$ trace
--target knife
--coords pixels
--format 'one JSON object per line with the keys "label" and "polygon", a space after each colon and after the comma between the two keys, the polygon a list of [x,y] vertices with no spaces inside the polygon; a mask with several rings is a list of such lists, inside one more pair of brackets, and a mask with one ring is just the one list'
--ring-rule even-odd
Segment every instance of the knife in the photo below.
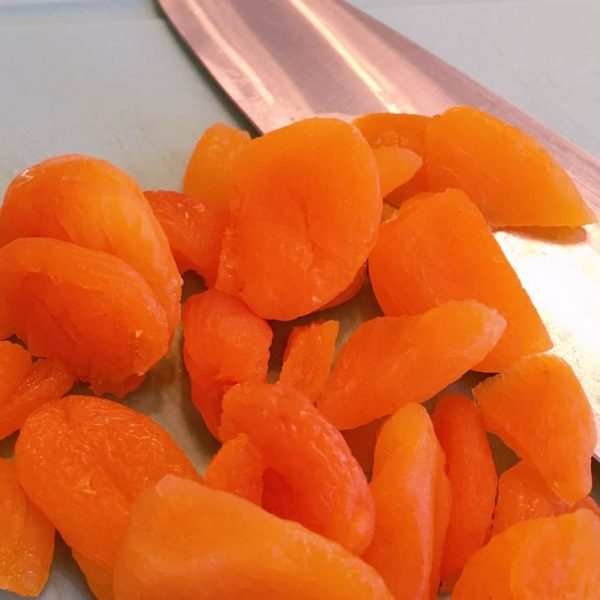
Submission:
{"label": "knife", "polygon": [[[406,112],[433,115],[459,103],[481,108],[536,136],[571,175],[588,203],[600,216],[600,161],[400,34],[341,0],[158,0],[169,21],[222,88],[261,133],[310,116],[331,115],[346,119],[369,112]],[[600,228],[595,224],[577,229],[498,230],[495,235],[539,311],[554,342],[554,351],[571,364],[581,381],[591,403],[598,427],[600,420]],[[600,459],[600,442],[595,455]]]}

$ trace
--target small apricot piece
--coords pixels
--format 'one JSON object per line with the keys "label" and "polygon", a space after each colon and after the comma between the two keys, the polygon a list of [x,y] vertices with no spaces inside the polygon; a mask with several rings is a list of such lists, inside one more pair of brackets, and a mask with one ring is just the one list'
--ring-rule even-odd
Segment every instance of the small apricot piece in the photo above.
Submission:
{"label": "small apricot piece", "polygon": [[240,296],[257,315],[267,319],[290,320],[321,308],[349,286],[375,243],[382,208],[376,164],[368,144],[352,125],[336,119],[314,118],[297,122],[254,139],[242,149],[234,165],[235,194],[231,219],[225,234],[216,287]]}
{"label": "small apricot piece", "polygon": [[520,360],[509,369],[478,384],[472,391],[479,406],[487,429],[497,435],[522,458],[533,465],[547,484],[564,502],[571,505],[589,494],[592,486],[591,460],[596,444],[596,430],[592,410],[579,381],[569,365],[559,357],[552,355],[531,355]]}
{"label": "small apricot piece", "polygon": [[596,600],[600,584],[600,518],[589,510],[583,509],[573,513],[560,516],[533,519],[519,523],[491,538],[489,543],[473,555],[465,567],[453,591],[452,600],[470,600],[484,598],[491,600],[559,599]]}
{"label": "small apricot piece", "polygon": [[600,509],[591,497],[578,501],[571,507],[555,495],[533,467],[524,461],[521,461],[500,475],[498,482],[498,496],[494,515],[492,535],[498,534],[518,522],[540,517],[556,516],[577,510],[581,508],[588,508],[596,512],[600,517]]}
{"label": "small apricot piece", "polygon": [[169,334],[165,312],[149,286],[139,273],[121,259],[102,251],[88,249],[71,243],[47,238],[20,238],[0,248],[0,339],[15,334],[25,342],[33,355],[59,360],[79,379],[90,383],[96,393],[109,392],[120,396],[138,386],[145,374],[168,350]]}
{"label": "small apricot piece", "polygon": [[219,206],[227,210],[234,196],[233,171],[233,165],[239,153],[250,141],[250,136],[248,132],[220,123],[216,123],[205,130],[197,143],[189,160],[186,170],[183,183],[183,192],[187,195],[205,201],[209,201],[213,207]]}
{"label": "small apricot piece", "polygon": [[208,288],[214,286],[216,279],[223,234],[229,217],[228,207],[209,199],[201,199],[170,191],[146,191],[145,196],[167,236],[172,253],[181,275],[190,269],[202,276]]}
{"label": "small apricot piece", "polygon": [[505,321],[497,311],[475,301],[466,300],[447,303],[419,315],[398,317],[380,317],[364,322],[357,328],[341,350],[317,404],[327,419],[339,429],[352,429],[392,413],[404,404],[426,401],[480,362],[493,348],[504,331]]}
{"label": "small apricot piece", "polygon": [[121,170],[106,161],[83,155],[66,155],[52,158],[31,167],[16,177],[8,187],[0,213],[0,246],[22,237],[47,237],[74,243],[90,249],[104,251],[120,258],[136,270],[149,285],[166,314],[171,334],[180,318],[181,281],[165,234],[136,182]]}
{"label": "small apricot piece", "polygon": [[42,513],[27,497],[19,484],[14,464],[6,460],[0,459],[0,543],[0,590],[6,590],[24,596],[38,596],[46,584],[54,550],[54,527]]}
{"label": "small apricot piece", "polygon": [[115,600],[225,600],[237,598],[247,600],[393,600],[381,578],[370,566],[335,542],[326,539],[296,523],[281,519],[232,494],[215,490],[174,476],[167,476],[152,489],[142,493],[134,505],[131,522],[118,558],[114,581]]}
{"label": "small apricot piece", "polygon": [[419,600],[435,597],[439,586],[440,560],[450,512],[450,490],[444,470],[444,454],[435,436],[432,424],[426,410],[422,406],[412,403],[399,409],[383,426],[377,441],[373,478],[370,486],[375,500],[376,526],[373,541],[363,555],[364,560],[373,566],[382,576],[395,597]]}
{"label": "small apricot piece", "polygon": [[494,510],[497,487],[497,477],[494,463],[481,416],[473,401],[460,394],[448,394],[438,399],[432,419],[435,431],[446,458],[446,469],[452,492],[452,505],[441,565],[442,588],[447,591],[451,590],[462,569],[472,554],[484,545],[488,538]]}
{"label": "small apricot piece", "polygon": [[262,501],[264,464],[259,451],[250,441],[247,435],[241,434],[225,442],[214,456],[208,465],[204,476],[205,482],[211,488],[232,493],[260,506]]}
{"label": "small apricot piece", "polygon": [[393,219],[381,225],[377,244],[369,257],[369,272],[376,297],[386,315],[417,314],[448,301],[474,299],[496,309],[507,321],[506,331],[498,343],[479,365],[473,366],[476,370],[499,372],[524,355],[548,350],[552,344],[541,318],[479,210],[462,191],[450,189],[440,193],[422,194],[404,202]]}
{"label": "small apricot piece", "polygon": [[520,226],[580,226],[596,221],[593,212],[586,204],[570,177],[537,140],[520,130],[483,111],[467,106],[459,106],[431,119],[426,130],[426,165],[428,180],[433,191],[441,191],[449,187],[463,189],[477,205],[493,227]]}
{"label": "small apricot piece", "polygon": [[377,164],[379,176],[381,194],[382,198],[386,198],[393,191],[410,180],[421,167],[423,162],[420,156],[408,149],[395,146],[381,146],[372,150]]}
{"label": "small apricot piece", "polygon": [[[260,452],[266,468],[274,472],[277,477],[264,479],[264,507],[281,517],[294,520],[360,554],[371,541],[374,525],[374,507],[366,478],[340,433],[325,419],[304,394],[283,383],[270,384],[247,382],[231,388],[224,397],[222,421],[220,431],[222,438],[227,441],[244,432]],[[268,488],[273,485],[277,487],[274,494]]]}
{"label": "small apricot piece", "polygon": [[339,330],[339,322],[334,320],[294,327],[288,339],[283,361],[280,378],[282,382],[288,384],[302,392],[315,403],[328,377],[335,353],[335,344]]}
{"label": "small apricot piece", "polygon": [[212,289],[192,297],[186,302],[183,313],[184,346],[183,353],[186,367],[190,375],[192,390],[192,401],[201,414],[211,433],[218,439],[218,432],[221,416],[221,406],[223,395],[231,386],[244,381],[262,381],[266,380],[272,334],[272,330],[264,320],[256,315],[238,298],[215,289]]}

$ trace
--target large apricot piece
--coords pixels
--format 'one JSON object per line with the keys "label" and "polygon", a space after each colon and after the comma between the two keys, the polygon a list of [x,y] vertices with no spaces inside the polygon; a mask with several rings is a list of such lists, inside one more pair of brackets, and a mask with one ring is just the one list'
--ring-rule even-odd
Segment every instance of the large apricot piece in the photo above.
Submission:
{"label": "large apricot piece", "polygon": [[392,413],[404,404],[426,401],[480,362],[493,348],[504,331],[505,321],[498,312],[475,301],[447,302],[420,315],[397,317],[380,317],[364,322],[355,330],[338,355],[331,374],[318,401],[318,406],[328,420],[340,429],[351,429]]}
{"label": "large apricot piece", "polygon": [[398,410],[383,426],[376,445],[374,472],[370,488],[375,499],[376,525],[373,541],[363,555],[364,559],[378,570],[396,598],[425,599],[435,597],[439,584],[440,560],[450,509],[450,490],[444,470],[444,456],[436,437],[428,414],[422,406],[412,403]]}
{"label": "large apricot piece", "polygon": [[378,241],[369,259],[369,273],[376,297],[386,315],[416,314],[451,300],[475,299],[498,310],[507,320],[506,330],[498,343],[479,365],[474,366],[478,370],[496,372],[505,369],[523,355],[544,351],[552,346],[549,336],[533,304],[477,207],[459,190],[449,190],[436,194],[423,194],[410,199],[403,203],[393,219],[381,225]]}
{"label": "large apricot piece", "polygon": [[13,462],[0,459],[0,543],[0,590],[6,590],[24,596],[38,596],[46,584],[54,550],[54,527],[42,513],[27,497],[19,484]]}
{"label": "large apricot piece", "polygon": [[183,183],[183,192],[187,195],[208,202],[214,207],[218,206],[228,209],[235,193],[233,179],[233,165],[239,153],[250,141],[250,136],[248,132],[220,123],[216,123],[205,130],[196,145],[189,160],[186,170]]}
{"label": "large apricot piece", "polygon": [[588,508],[596,512],[600,517],[600,509],[590,496],[577,502],[571,507],[553,493],[535,469],[524,461],[521,461],[501,474],[498,481],[498,496],[494,516],[492,534],[494,535],[503,531],[518,522],[540,517],[556,516],[577,510],[581,508]]}
{"label": "large apricot piece", "polygon": [[492,538],[489,543],[471,557],[456,585],[452,596],[452,600],[469,600],[484,598],[491,600],[559,599],[596,600],[600,584],[600,518],[586,509],[560,516],[534,519],[519,523]]}
{"label": "large apricot piece", "polygon": [[186,302],[183,313],[184,344],[183,353],[186,367],[190,375],[192,391],[192,401],[201,414],[211,433],[217,438],[221,415],[221,406],[223,395],[231,386],[244,381],[262,381],[266,379],[272,335],[272,330],[264,320],[256,315],[238,298],[215,289],[212,289],[192,297]]}
{"label": "large apricot piece", "polygon": [[121,259],[101,251],[84,248],[68,242],[45,238],[20,238],[0,248],[0,339],[15,334],[25,342],[33,355],[56,359],[62,362],[77,378],[90,383],[96,393],[109,392],[120,395],[137,387],[145,374],[168,350],[169,334],[165,312],[149,286],[139,273]]}
{"label": "large apricot piece", "polygon": [[315,402],[319,395],[329,374],[335,353],[335,345],[339,329],[339,322],[334,320],[294,327],[288,339],[281,370],[280,381],[298,389]]}
{"label": "large apricot piece", "polygon": [[441,565],[441,576],[443,588],[450,591],[462,569],[472,554],[484,545],[488,538],[494,510],[497,487],[497,477],[494,463],[481,416],[473,401],[460,394],[448,394],[438,400],[432,419],[435,431],[446,458],[445,470],[448,476],[452,492],[452,505]]}
{"label": "large apricot piece", "polygon": [[592,484],[591,471],[591,460],[596,444],[596,430],[592,410],[580,383],[569,365],[559,357],[551,355],[532,355],[522,359],[501,374],[487,379],[475,387],[473,392],[487,428],[498,436],[521,457],[533,465],[550,488],[565,502],[570,505],[587,496],[590,492]]}
{"label": "large apricot piece", "polygon": [[91,249],[105,251],[122,259],[137,271],[149,285],[166,314],[170,333],[179,322],[180,312],[181,281],[165,235],[137,183],[121,170],[106,161],[83,155],[66,155],[49,159],[31,167],[16,177],[9,185],[0,212],[0,246],[21,237],[48,237],[70,242]]}
{"label": "large apricot piece", "polygon": [[320,308],[320,310],[325,310],[342,304],[354,298],[362,289],[367,275],[367,263],[365,262],[359,269],[350,284],[330,301]]}
{"label": "large apricot piece", "polygon": [[315,118],[301,121],[254,139],[242,149],[234,165],[235,199],[232,205],[232,216],[223,242],[217,287],[240,296],[255,313],[264,318],[290,320],[318,309],[330,301],[350,284],[375,243],[382,208],[376,164],[368,144],[353,126],[335,119]]}
{"label": "large apricot piece", "polygon": [[[360,554],[372,539],[374,523],[374,506],[366,478],[339,431],[331,425],[302,393],[282,383],[272,384],[248,382],[234,387],[225,395],[220,433],[226,441],[244,432],[259,451],[266,468],[274,472],[277,477],[264,480],[263,506],[281,517],[294,520]],[[268,486],[275,486],[276,490],[270,490]]]}
{"label": "large apricot piece", "polygon": [[468,106],[458,106],[430,120],[426,132],[426,164],[428,180],[432,190],[443,190],[449,187],[463,189],[478,206],[493,227],[517,226],[579,226],[596,221],[594,214],[584,201],[570,177],[537,140],[520,130],[483,111]]}
{"label": "large apricot piece", "polygon": [[18,477],[26,493],[48,517],[71,548],[101,569],[111,571],[129,520],[132,504],[140,492],[152,486],[168,473],[199,480],[193,466],[168,433],[146,416],[115,402],[89,396],[68,396],[62,399],[48,402],[31,414],[24,423],[16,445],[15,456]]}
{"label": "large apricot piece", "polygon": [[219,258],[224,230],[229,216],[228,207],[209,199],[201,199],[170,191],[146,191],[145,195],[156,217],[165,231],[174,258],[181,275],[190,269],[203,277],[208,287],[213,286],[216,280]]}
{"label": "large apricot piece", "polygon": [[227,600],[235,598],[248,600],[393,600],[379,575],[359,558],[339,545],[316,534],[296,523],[280,519],[239,497],[172,476],[167,476],[152,489],[141,494],[134,506],[132,517],[116,566],[114,588],[116,600]]}

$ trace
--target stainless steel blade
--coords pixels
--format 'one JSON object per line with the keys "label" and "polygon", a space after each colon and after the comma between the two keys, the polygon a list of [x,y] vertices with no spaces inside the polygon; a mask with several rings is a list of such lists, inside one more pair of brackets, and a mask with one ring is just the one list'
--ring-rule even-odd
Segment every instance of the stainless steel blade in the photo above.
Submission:
{"label": "stainless steel blade", "polygon": [[[482,108],[527,131],[543,143],[572,176],[589,204],[600,214],[600,162],[576,146],[400,34],[340,0],[158,0],[165,13],[192,50],[226,92],[259,130],[265,132],[305,117],[324,114],[352,117],[363,113],[383,111],[435,114],[453,105],[466,104]],[[532,232],[518,231],[499,231],[496,235],[535,303],[553,338],[555,351],[570,362],[582,381],[600,424],[600,229],[593,225],[576,231],[552,230]]]}

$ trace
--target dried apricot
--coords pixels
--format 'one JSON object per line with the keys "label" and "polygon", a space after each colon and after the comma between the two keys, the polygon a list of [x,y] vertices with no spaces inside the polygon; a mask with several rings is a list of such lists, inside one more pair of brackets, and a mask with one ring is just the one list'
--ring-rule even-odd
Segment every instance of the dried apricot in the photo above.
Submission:
{"label": "dried apricot", "polygon": [[444,470],[444,455],[435,436],[432,424],[426,410],[420,405],[410,403],[397,411],[383,426],[377,441],[373,478],[370,486],[375,500],[376,520],[375,534],[372,542],[363,555],[364,560],[376,568],[397,598],[424,599],[434,597],[439,585],[440,558],[450,510],[450,490]]}
{"label": "dried apricot", "polygon": [[217,282],[218,288],[240,296],[255,313],[264,318],[289,320],[316,310],[330,301],[350,284],[375,243],[382,207],[375,161],[368,145],[356,129],[349,124],[334,119],[314,118],[292,124],[253,140],[242,149],[234,165],[235,199],[232,205],[232,217],[224,238]]}
{"label": "dried apricot", "polygon": [[505,321],[498,312],[475,301],[457,301],[444,304],[420,315],[399,317],[380,317],[364,322],[357,328],[341,350],[317,404],[327,419],[340,429],[352,429],[393,412],[403,405],[412,402],[424,402],[446,387],[483,359],[495,345],[504,331]]}
{"label": "dried apricot", "polygon": [[385,418],[382,418],[368,423],[359,427],[342,431],[343,436],[351,450],[353,455],[356,459],[364,471],[368,474],[372,473],[375,448],[377,437]]}
{"label": "dried apricot", "polygon": [[487,428],[498,436],[522,458],[533,464],[548,486],[565,502],[570,505],[587,496],[592,488],[591,460],[596,444],[596,432],[592,410],[579,381],[568,364],[559,357],[551,355],[531,355],[520,360],[509,369],[498,375],[487,379],[475,387],[473,392]]}
{"label": "dried apricot", "polygon": [[365,262],[359,269],[351,283],[330,301],[321,307],[320,310],[324,310],[335,307],[348,301],[355,297],[362,289],[367,275],[367,263]]}
{"label": "dried apricot", "polygon": [[19,484],[13,462],[0,459],[0,530],[2,534],[0,538],[0,590],[7,590],[23,596],[38,596],[47,582],[54,549],[54,527],[42,513],[27,497]]}
{"label": "dried apricot", "polygon": [[476,598],[485,598],[491,600],[544,599],[573,598],[579,600],[596,600],[600,584],[600,519],[590,511],[586,509],[562,516],[533,519],[519,523],[492,538],[489,543],[473,555],[465,567],[453,591],[452,600],[472,600]]}
{"label": "dried apricot", "polygon": [[[14,391],[31,371],[32,363],[31,357],[25,348],[18,344],[7,341],[0,341],[0,406],[4,403],[4,399],[9,398]],[[0,419],[1,415],[2,410],[0,410]]]}
{"label": "dried apricot", "polygon": [[[358,553],[365,549],[373,536],[374,518],[373,500],[369,491],[367,480],[340,433],[323,417],[306,396],[293,388],[282,383],[272,384],[248,382],[232,387],[224,397],[222,421],[220,431],[222,438],[226,441],[244,432],[259,451],[267,468],[277,474],[276,486],[283,486],[287,494],[277,490],[269,495],[270,501],[264,504],[265,508],[281,517],[294,520]],[[264,478],[264,497],[269,494],[269,487],[274,483],[272,479]],[[289,498],[291,502],[280,501]]]}
{"label": "dried apricot", "polygon": [[202,415],[209,430],[217,439],[221,413],[222,396],[231,386],[244,381],[262,381],[266,379],[272,335],[269,325],[262,319],[254,314],[240,299],[215,289],[212,289],[192,297],[186,302],[183,313],[184,344],[183,351],[185,363],[191,379],[192,401]]}
{"label": "dried apricot", "polygon": [[437,194],[422,194],[404,202],[397,212],[395,218],[382,224],[377,243],[369,258],[369,271],[374,292],[381,307],[387,315],[417,314],[450,300],[474,299],[498,310],[507,321],[506,330],[498,343],[479,365],[473,366],[477,370],[497,372],[508,367],[521,356],[550,349],[552,344],[542,321],[517,275],[500,248],[482,214],[463,192],[451,189]]}
{"label": "dried apricot", "polygon": [[170,333],[176,327],[180,317],[181,281],[165,235],[137,183],[129,176],[106,161],[83,155],[67,155],[51,158],[31,167],[16,177],[8,187],[0,213],[0,246],[21,237],[47,237],[74,243],[87,248],[105,251],[122,259],[137,271],[148,284],[166,313]]}
{"label": "dried apricot", "polygon": [[463,189],[478,206],[493,227],[515,226],[579,226],[596,221],[593,212],[585,203],[570,177],[537,140],[520,130],[483,111],[468,106],[460,106],[449,109],[441,115],[431,119],[426,130],[426,165],[428,180],[432,190],[437,191],[450,187]]}
{"label": "dried apricot", "polygon": [[148,417],[112,401],[88,396],[68,396],[62,399],[48,402],[32,413],[22,426],[15,450],[16,467],[20,482],[28,496],[39,506],[57,528],[65,541],[80,555],[106,571],[111,571],[130,516],[131,506],[139,493],[152,486],[166,474],[175,474],[200,480],[192,465],[167,432]]}
{"label": "dried apricot", "polygon": [[294,327],[288,339],[283,361],[280,378],[282,382],[288,384],[302,392],[314,402],[318,397],[328,376],[335,353],[335,344],[339,329],[339,322],[334,320]]}
{"label": "dried apricot", "polygon": [[472,400],[460,394],[448,394],[438,399],[432,419],[435,431],[446,458],[446,469],[452,492],[452,505],[441,565],[441,576],[443,589],[450,591],[462,569],[472,554],[484,545],[488,538],[494,510],[497,487],[497,477],[494,463],[482,419]]}
{"label": "dried apricot", "polygon": [[377,164],[380,184],[380,190],[382,198],[386,197],[400,186],[409,181],[422,166],[422,161],[421,157],[410,150],[394,146],[381,146],[372,150]]}
{"label": "dried apricot", "polygon": [[229,600],[233,598],[248,600],[354,600],[393,600],[379,575],[359,558],[339,545],[316,534],[296,523],[280,519],[239,497],[172,476],[166,476],[156,487],[141,494],[134,506],[130,525],[120,552],[115,571],[115,600],[162,600],[169,598],[180,600]]}
{"label": "dried apricot", "polygon": [[90,383],[96,393],[109,392],[120,395],[138,386],[144,375],[168,350],[168,330],[165,312],[146,282],[137,271],[120,259],[104,252],[85,248],[67,242],[45,238],[19,238],[0,249],[0,339],[15,334],[25,342],[33,355],[57,359],[63,363],[77,378]]}

